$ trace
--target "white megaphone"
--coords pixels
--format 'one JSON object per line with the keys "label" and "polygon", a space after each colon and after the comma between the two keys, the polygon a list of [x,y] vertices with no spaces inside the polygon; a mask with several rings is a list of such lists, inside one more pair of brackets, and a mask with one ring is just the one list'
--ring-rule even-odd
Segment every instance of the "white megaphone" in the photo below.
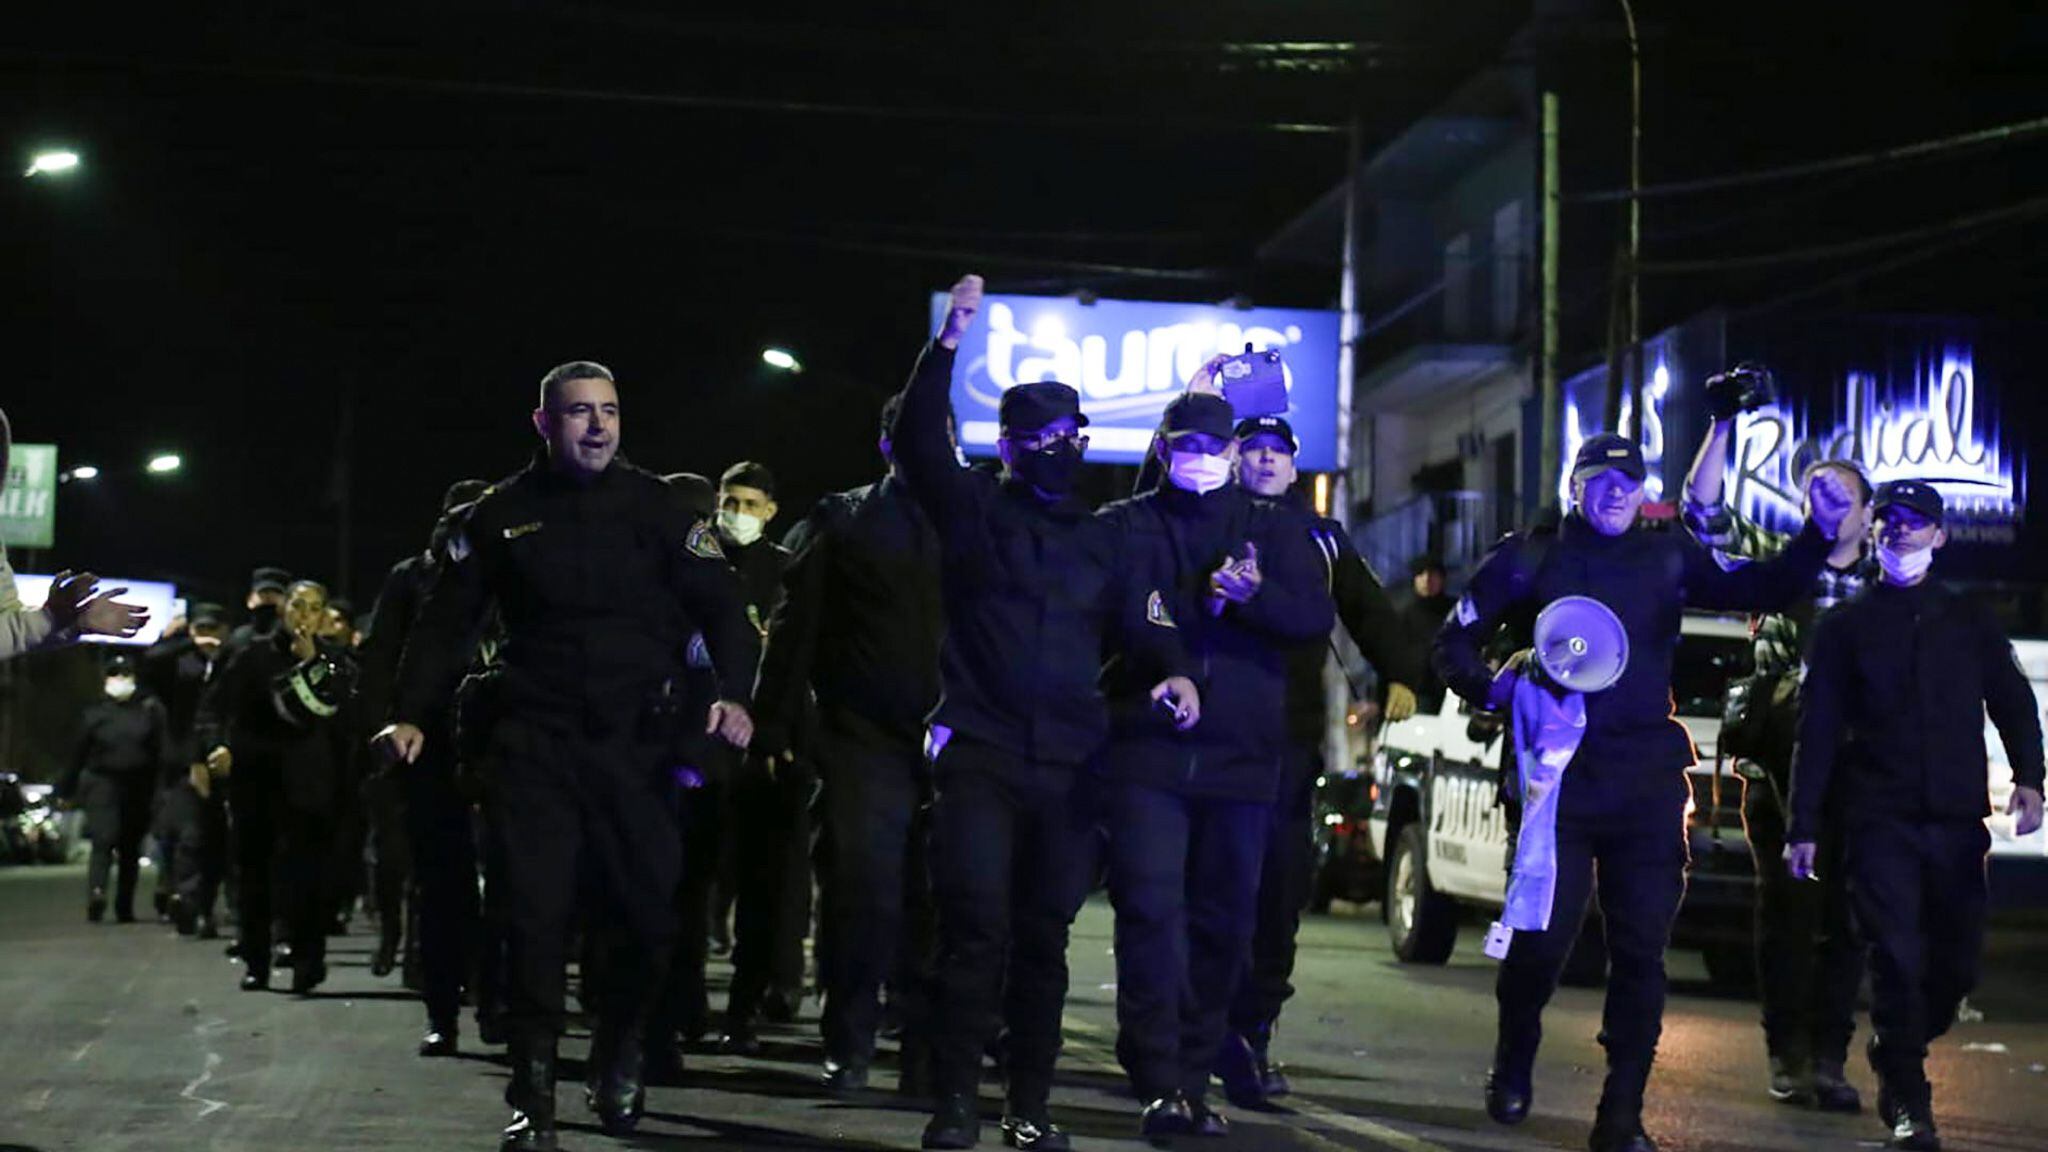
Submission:
{"label": "white megaphone", "polygon": [[1617,682],[1626,669],[1630,651],[1625,628],[1612,610],[1596,599],[1577,595],[1558,598],[1540,611],[1533,629],[1534,659],[1545,676],[1560,688],[1573,692],[1592,693],[1607,689]]}

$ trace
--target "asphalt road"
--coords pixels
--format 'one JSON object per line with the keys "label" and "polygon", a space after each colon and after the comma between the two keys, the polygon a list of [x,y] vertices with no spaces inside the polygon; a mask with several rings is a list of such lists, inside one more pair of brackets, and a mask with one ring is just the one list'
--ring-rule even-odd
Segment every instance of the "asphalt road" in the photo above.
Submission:
{"label": "asphalt road", "polygon": [[[335,941],[334,976],[315,998],[240,993],[219,945],[182,940],[155,924],[91,926],[82,915],[83,880],[78,869],[0,869],[0,1152],[402,1149],[428,1151],[494,1148],[505,1074],[489,1049],[434,1062],[413,1055],[422,1013],[394,980],[369,977],[365,934]],[[1220,1147],[1289,1152],[1351,1152],[1582,1148],[1599,1081],[1598,992],[1565,989],[1550,1012],[1534,1118],[1518,1130],[1493,1127],[1479,1105],[1492,1025],[1491,970],[1470,931],[1449,967],[1417,970],[1393,962],[1376,916],[1340,905],[1336,915],[1307,922],[1299,986],[1277,1046],[1298,1088],[1287,1112],[1234,1116],[1236,1130]],[[649,1120],[630,1148],[915,1149],[924,1116],[887,1093],[894,1073],[880,1071],[874,1098],[852,1104],[821,1099],[809,1088],[817,1056],[813,1003],[800,1023],[771,1033],[765,1060],[693,1055],[687,1086],[651,1092]],[[1696,956],[1673,956],[1674,991],[1648,1124],[1666,1150],[1867,1149],[1882,1136],[1872,1117],[1833,1117],[1771,1104],[1763,1095],[1764,1061],[1752,1003],[1711,994]],[[1974,1002],[1985,1020],[1959,1027],[1933,1057],[1938,1110],[1949,1148],[2013,1151],[2048,1147],[2048,920],[2005,921],[1995,935],[1985,986]],[[1135,1102],[1125,1097],[1112,1055],[1114,986],[1107,906],[1089,906],[1075,931],[1067,1052],[1054,1110],[1084,1148],[1135,1148]],[[560,1089],[566,1147],[584,1151],[623,1146],[596,1133],[567,1083]],[[1857,1061],[1851,1075],[1869,1094],[1870,1074]],[[585,1036],[569,1040],[564,1055],[580,1056]]]}

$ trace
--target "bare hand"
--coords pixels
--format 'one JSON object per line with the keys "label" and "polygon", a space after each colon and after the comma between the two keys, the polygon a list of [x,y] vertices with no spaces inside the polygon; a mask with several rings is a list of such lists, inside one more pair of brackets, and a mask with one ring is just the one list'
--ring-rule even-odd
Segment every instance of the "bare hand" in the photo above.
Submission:
{"label": "bare hand", "polygon": [[1222,365],[1232,357],[1225,354],[1218,354],[1206,362],[1193,373],[1187,382],[1186,391],[1190,394],[1199,394],[1221,396],[1222,392],[1218,379]]}
{"label": "bare hand", "polygon": [[210,798],[212,776],[205,763],[195,763],[190,766],[188,776],[191,787],[202,799]]}
{"label": "bare hand", "polygon": [[2044,797],[2041,790],[2024,786],[2016,787],[2008,806],[2007,812],[2015,816],[2014,833],[2016,837],[2026,837],[2043,827]]}
{"label": "bare hand", "polygon": [[233,755],[227,746],[220,746],[211,750],[207,755],[205,762],[206,769],[213,777],[225,777],[231,775],[233,764]]}
{"label": "bare hand", "polygon": [[751,717],[743,706],[735,702],[722,700],[714,703],[708,711],[706,733],[716,735],[735,748],[745,749],[751,741],[754,729]]}
{"label": "bare hand", "polygon": [[1806,500],[1807,513],[1828,540],[1837,540],[1843,524],[1856,502],[1832,469],[1823,468],[1814,470],[1807,483]]}
{"label": "bare hand", "polygon": [[60,628],[70,627],[76,622],[85,604],[92,597],[98,578],[92,573],[78,573],[64,569],[54,577],[45,598],[44,606]]}
{"label": "bare hand", "polygon": [[76,616],[76,625],[82,633],[129,638],[134,636],[148,623],[149,614],[146,608],[118,602],[113,598],[128,592],[126,587],[94,592]]}
{"label": "bare hand", "polygon": [[1782,855],[1789,872],[1795,879],[1807,880],[1818,879],[1815,872],[1817,853],[1817,845],[1811,841],[1788,843]]}
{"label": "bare hand", "polygon": [[1255,543],[1246,542],[1246,558],[1239,560],[1228,560],[1211,575],[1211,594],[1229,602],[1244,604],[1254,598],[1262,584],[1262,574],[1259,568]]}
{"label": "bare hand", "polygon": [[962,277],[951,289],[948,314],[937,338],[938,344],[949,349],[955,349],[981,307],[985,283],[981,276],[970,273]]}
{"label": "bare hand", "polygon": [[401,761],[408,764],[416,762],[424,747],[424,732],[418,727],[408,723],[400,722],[388,725],[381,729],[372,740],[372,746],[385,756],[387,762]]}
{"label": "bare hand", "polygon": [[1417,699],[1412,689],[1402,683],[1389,683],[1384,714],[1386,722],[1400,722],[1413,716],[1417,709]]}
{"label": "bare hand", "polygon": [[1199,692],[1193,682],[1186,677],[1176,676],[1167,679],[1154,686],[1150,693],[1150,699],[1156,703],[1164,702],[1164,706],[1171,709],[1177,730],[1184,731],[1191,729],[1199,722],[1201,709]]}

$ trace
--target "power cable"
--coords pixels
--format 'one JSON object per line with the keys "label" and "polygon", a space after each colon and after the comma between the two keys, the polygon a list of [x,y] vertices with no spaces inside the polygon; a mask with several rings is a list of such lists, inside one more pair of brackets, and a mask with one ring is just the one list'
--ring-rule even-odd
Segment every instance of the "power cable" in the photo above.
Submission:
{"label": "power cable", "polygon": [[1642,272],[1653,274],[1684,274],[1733,271],[1771,267],[1783,264],[1821,261],[1856,255],[1991,226],[2022,221],[2048,211],[2048,196],[2042,196],[1999,208],[1966,215],[1935,225],[1852,241],[1742,256],[1684,261],[1645,261],[1639,267]]}

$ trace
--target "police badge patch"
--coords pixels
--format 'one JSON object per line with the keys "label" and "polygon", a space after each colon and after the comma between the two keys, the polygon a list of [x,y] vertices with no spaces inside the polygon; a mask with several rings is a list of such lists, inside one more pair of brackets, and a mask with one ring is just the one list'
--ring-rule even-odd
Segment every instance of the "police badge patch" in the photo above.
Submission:
{"label": "police badge patch", "polygon": [[1155,590],[1151,592],[1146,605],[1146,618],[1149,623],[1166,628],[1178,628],[1167,607],[1160,592]]}
{"label": "police badge patch", "polygon": [[1478,619],[1478,613],[1476,607],[1468,594],[1460,598],[1454,610],[1453,617],[1459,626],[1469,627]]}
{"label": "police badge patch", "polygon": [[724,560],[725,556],[715,534],[707,523],[700,521],[692,527],[684,543],[685,550],[692,555],[705,559]]}

